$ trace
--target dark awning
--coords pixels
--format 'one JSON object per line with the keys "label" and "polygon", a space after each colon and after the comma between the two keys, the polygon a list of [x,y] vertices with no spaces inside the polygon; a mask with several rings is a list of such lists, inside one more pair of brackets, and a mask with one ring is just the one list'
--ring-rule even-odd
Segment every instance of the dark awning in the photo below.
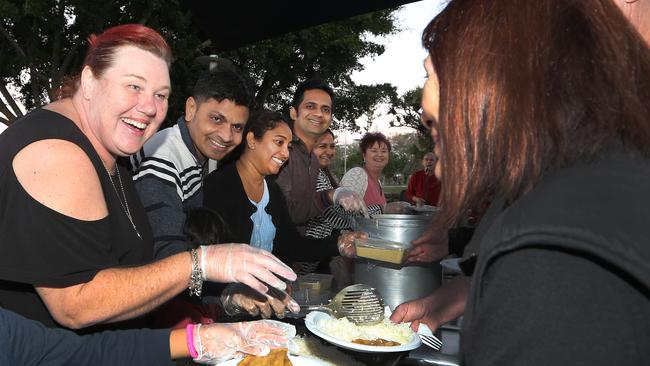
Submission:
{"label": "dark awning", "polygon": [[194,19],[202,30],[211,38],[217,51],[222,51],[234,49],[283,34],[318,25],[355,16],[361,14],[414,2],[414,0],[349,0],[345,1],[335,0],[316,2],[289,0],[248,1],[244,0],[232,0],[227,2],[202,0],[185,0],[186,5],[192,12]]}

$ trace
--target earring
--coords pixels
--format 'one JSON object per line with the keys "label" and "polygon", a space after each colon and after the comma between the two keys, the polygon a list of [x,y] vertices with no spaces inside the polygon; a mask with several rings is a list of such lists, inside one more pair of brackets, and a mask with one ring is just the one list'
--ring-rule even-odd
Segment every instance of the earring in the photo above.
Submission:
{"label": "earring", "polygon": [[248,145],[251,150],[254,150],[255,149],[255,145],[254,144],[250,144]]}

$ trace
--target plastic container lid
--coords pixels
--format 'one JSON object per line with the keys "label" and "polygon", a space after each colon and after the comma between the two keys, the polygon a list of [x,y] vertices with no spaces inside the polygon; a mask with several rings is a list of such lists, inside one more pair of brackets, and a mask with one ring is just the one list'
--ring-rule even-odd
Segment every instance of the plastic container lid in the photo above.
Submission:
{"label": "plastic container lid", "polygon": [[366,239],[359,238],[355,239],[355,244],[356,246],[384,249],[391,250],[407,250],[411,248],[411,244],[392,241],[374,237],[369,237]]}
{"label": "plastic container lid", "polygon": [[411,245],[372,237],[365,239],[356,239],[355,242],[357,256],[390,263],[401,264],[406,260],[408,250],[410,249]]}

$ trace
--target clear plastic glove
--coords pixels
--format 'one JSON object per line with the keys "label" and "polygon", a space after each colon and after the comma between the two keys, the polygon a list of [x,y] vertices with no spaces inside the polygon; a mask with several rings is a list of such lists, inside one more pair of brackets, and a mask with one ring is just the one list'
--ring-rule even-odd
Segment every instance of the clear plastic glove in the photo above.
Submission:
{"label": "clear plastic glove", "polygon": [[243,284],[234,283],[228,285],[221,294],[221,301],[224,311],[231,316],[244,312],[252,316],[260,315],[265,319],[270,318],[273,314],[281,320],[284,316],[287,310],[297,314],[300,310],[300,305],[285,292],[271,288],[266,294],[262,294]]}
{"label": "clear plastic glove", "polygon": [[399,202],[393,202],[387,203],[385,207],[383,212],[387,214],[403,214],[409,212],[412,206],[410,203],[402,201],[397,201]]}
{"label": "clear plastic glove", "polygon": [[426,204],[426,201],[422,198],[415,196],[413,196],[412,199],[416,207],[417,205],[418,207],[423,205]]}
{"label": "clear plastic glove", "polygon": [[259,320],[261,321],[230,323],[216,323],[205,325],[198,325],[194,328],[193,343],[198,355],[194,360],[199,363],[216,364],[220,363],[243,354],[249,354],[257,356],[265,356],[270,352],[270,348],[284,348],[288,347],[290,340],[297,334],[294,325],[272,320]]}
{"label": "clear plastic glove", "polygon": [[339,252],[343,257],[352,258],[356,257],[355,239],[368,239],[368,234],[364,232],[342,232],[338,238],[337,245]]}
{"label": "clear plastic glove", "polygon": [[354,212],[358,212],[362,213],[365,217],[369,217],[368,210],[362,197],[356,192],[348,188],[340,187],[336,188],[333,194],[333,203],[341,205],[346,211]]}
{"label": "clear plastic glove", "polygon": [[216,245],[201,246],[201,268],[204,280],[227,283],[232,282],[238,282],[243,283],[262,293],[266,293],[268,289],[264,282],[278,289],[283,290],[287,287],[286,283],[276,275],[293,282],[297,277],[293,270],[267,251],[244,244],[218,244]]}

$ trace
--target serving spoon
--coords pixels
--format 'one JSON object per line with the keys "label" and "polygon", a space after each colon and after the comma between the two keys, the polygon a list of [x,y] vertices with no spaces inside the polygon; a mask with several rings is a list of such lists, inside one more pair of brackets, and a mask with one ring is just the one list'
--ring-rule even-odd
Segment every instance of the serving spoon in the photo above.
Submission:
{"label": "serving spoon", "polygon": [[357,284],[346,287],[338,292],[334,298],[326,305],[306,306],[301,306],[301,310],[312,311],[320,311],[325,312],[336,318],[346,318],[350,321],[358,325],[370,325],[378,323],[382,321],[384,317],[384,301],[378,291],[374,288],[364,284]]}

